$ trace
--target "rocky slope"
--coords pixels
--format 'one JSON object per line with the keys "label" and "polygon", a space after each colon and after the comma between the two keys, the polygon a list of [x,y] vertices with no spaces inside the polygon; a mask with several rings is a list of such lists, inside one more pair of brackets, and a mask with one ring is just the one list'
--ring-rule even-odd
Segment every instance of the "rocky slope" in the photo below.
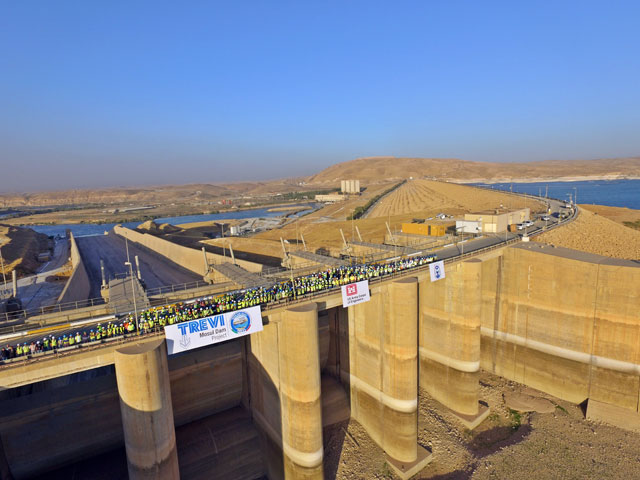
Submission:
{"label": "rocky slope", "polygon": [[485,182],[551,180],[597,178],[640,178],[640,157],[609,159],[569,161],[550,161],[519,163],[503,163],[475,162],[456,159],[375,157],[373,158],[361,158],[334,165],[308,178],[308,182],[318,184],[335,183],[342,179],[359,179],[366,182],[379,180],[402,179],[411,177],[418,178],[432,178],[460,182],[471,182],[480,181]]}

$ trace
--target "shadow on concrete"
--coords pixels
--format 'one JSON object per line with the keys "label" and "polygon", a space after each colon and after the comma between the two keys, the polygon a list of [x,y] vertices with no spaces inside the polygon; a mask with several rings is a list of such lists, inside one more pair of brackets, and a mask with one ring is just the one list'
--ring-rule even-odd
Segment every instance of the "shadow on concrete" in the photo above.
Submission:
{"label": "shadow on concrete", "polygon": [[128,480],[128,475],[126,453],[125,448],[120,448],[91,458],[46,473],[41,476],[33,477],[33,480],[72,480],[79,479],[106,480]]}
{"label": "shadow on concrete", "polygon": [[[323,377],[330,377],[339,383],[344,390],[348,407],[350,405],[349,366],[349,328],[347,310],[340,307],[335,307],[327,310],[330,337],[327,361],[322,372]],[[347,432],[350,418],[325,427],[323,431],[323,440],[324,456],[323,465],[325,478],[330,479],[336,476],[345,442],[355,442],[354,438],[347,438]],[[323,396],[327,393],[326,386],[322,392]]]}
{"label": "shadow on concrete", "polygon": [[[265,473],[268,478],[284,478],[284,458],[282,446],[282,410],[278,388],[271,379],[269,372],[265,369],[260,360],[251,350],[251,343],[247,342],[245,362],[247,366],[245,370],[247,387],[245,389],[247,396],[244,401],[250,411],[254,425],[258,432],[260,443],[260,449]],[[277,339],[277,325],[273,325],[274,333]],[[267,346],[267,340],[261,347]],[[265,328],[270,324],[265,322]]]}

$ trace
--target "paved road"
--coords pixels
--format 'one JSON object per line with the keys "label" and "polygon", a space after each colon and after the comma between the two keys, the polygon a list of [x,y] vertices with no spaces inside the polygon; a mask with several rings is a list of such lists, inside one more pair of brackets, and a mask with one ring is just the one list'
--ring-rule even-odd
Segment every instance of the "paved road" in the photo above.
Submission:
{"label": "paved road", "polygon": [[[117,275],[127,273],[129,267],[124,265],[127,260],[125,239],[111,232],[107,235],[88,236],[76,238],[77,244],[89,277],[91,284],[90,298],[99,297],[102,280],[100,260],[104,261],[105,274],[107,282]],[[202,277],[161,256],[139,246],[132,242],[128,242],[129,254],[135,273],[135,255],[139,257],[141,275],[148,289],[169,285],[194,282],[202,279]]]}
{"label": "paved road", "polygon": [[69,241],[66,239],[59,239],[55,241],[54,252],[52,259],[44,264],[39,269],[39,273],[31,276],[22,278],[17,281],[18,287],[18,296],[22,302],[23,309],[33,309],[54,304],[64,287],[64,282],[59,282],[51,283],[46,281],[47,278],[61,272],[66,270],[65,264],[69,261]]}
{"label": "paved road", "polygon": [[[87,265],[92,264],[98,282],[98,293],[101,280],[99,258],[94,255],[97,251],[109,257],[109,263],[105,258],[105,271],[118,273],[123,272],[126,259],[126,251],[123,239],[112,233],[107,236],[85,237],[78,238],[78,245],[84,258],[92,259],[88,262],[84,260]],[[185,270],[163,257],[159,257],[130,243],[129,246],[131,258],[135,255],[140,255],[141,271],[144,279],[148,278],[153,282],[159,282],[171,278],[166,284],[192,281],[198,278],[185,281],[186,277],[179,277],[178,270]],[[439,261],[451,258],[505,242],[505,238],[509,240],[520,237],[525,231],[521,230],[516,233],[505,233],[489,235],[469,240],[445,247],[436,251]],[[90,330],[95,327],[98,322],[94,320],[87,320],[83,325],[72,328],[68,327],[54,331],[57,336]],[[529,235],[542,231],[546,227],[557,224],[559,219],[553,216],[551,221],[546,222],[538,218],[532,227],[525,229]],[[13,344],[41,340],[44,333],[40,333],[18,338],[8,339],[3,341]],[[571,212],[562,206],[565,202],[550,201],[552,213],[563,211]],[[186,271],[186,275],[197,276]],[[85,251],[93,256],[85,256]],[[154,287],[162,284],[157,283]]]}

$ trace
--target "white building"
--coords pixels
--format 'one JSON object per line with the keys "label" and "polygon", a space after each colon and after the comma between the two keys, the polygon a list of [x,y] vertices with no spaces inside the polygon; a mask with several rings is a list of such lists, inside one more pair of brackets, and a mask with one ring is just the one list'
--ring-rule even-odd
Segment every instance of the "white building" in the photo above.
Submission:
{"label": "white building", "polygon": [[360,184],[359,180],[342,180],[341,183],[341,193],[352,194],[359,194],[360,192]]}

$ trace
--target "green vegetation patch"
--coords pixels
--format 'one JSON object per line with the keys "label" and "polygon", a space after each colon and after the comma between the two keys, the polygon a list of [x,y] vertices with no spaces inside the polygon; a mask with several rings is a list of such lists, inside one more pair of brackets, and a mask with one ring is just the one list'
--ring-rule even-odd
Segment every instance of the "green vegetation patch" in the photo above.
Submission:
{"label": "green vegetation patch", "polygon": [[640,220],[635,220],[637,221],[624,221],[623,224],[628,227],[631,228],[638,230],[640,230]]}
{"label": "green vegetation patch", "polygon": [[513,431],[517,431],[520,427],[522,423],[522,415],[517,411],[509,408],[509,412],[511,421],[511,428]]}
{"label": "green vegetation patch", "polygon": [[355,220],[361,218],[367,211],[370,208],[380,199],[397,188],[404,184],[408,180],[403,180],[403,181],[395,185],[383,192],[369,200],[364,206],[359,206],[355,208],[351,215],[347,217],[347,220]]}

